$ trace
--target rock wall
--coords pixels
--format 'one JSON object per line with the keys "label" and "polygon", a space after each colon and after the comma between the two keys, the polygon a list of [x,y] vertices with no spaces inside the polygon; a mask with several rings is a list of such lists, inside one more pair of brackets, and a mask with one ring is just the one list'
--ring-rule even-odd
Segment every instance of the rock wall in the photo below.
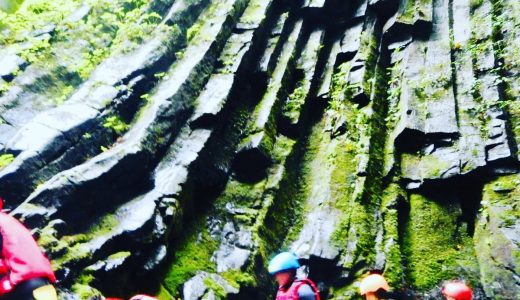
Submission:
{"label": "rock wall", "polygon": [[107,0],[69,1],[26,0],[15,13],[0,13],[0,192],[12,213],[30,227],[56,268],[62,299],[91,299],[103,295],[128,296],[138,291],[158,294],[161,299],[269,299],[276,289],[265,268],[270,257],[280,250],[292,250],[307,262],[303,271],[318,283],[325,299],[357,299],[358,279],[371,270],[383,271],[393,287],[412,290],[423,299],[439,299],[439,286],[444,280],[463,279],[474,287],[476,299],[520,299],[520,221],[518,144],[520,140],[520,3],[516,0],[217,0]]}

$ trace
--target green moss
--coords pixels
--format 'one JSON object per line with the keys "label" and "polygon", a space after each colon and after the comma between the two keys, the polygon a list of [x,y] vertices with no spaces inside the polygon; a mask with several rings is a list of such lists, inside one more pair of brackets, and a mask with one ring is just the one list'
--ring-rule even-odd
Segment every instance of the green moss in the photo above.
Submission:
{"label": "green moss", "polygon": [[379,52],[378,51],[379,44],[377,36],[373,34],[369,34],[369,31],[365,31],[361,34],[360,41],[360,58],[365,61],[365,66],[366,70],[361,85],[364,95],[371,96],[372,86],[376,83],[372,80],[375,75],[375,70]]}
{"label": "green moss", "polygon": [[60,92],[54,99],[54,103],[55,105],[59,105],[65,102],[70,95],[71,95],[75,88],[76,87],[69,85],[67,85],[63,87]]}
{"label": "green moss", "polygon": [[159,291],[156,296],[159,300],[170,300],[175,299],[161,283],[159,290]]}
{"label": "green moss", "polygon": [[251,206],[256,202],[261,195],[265,188],[266,183],[265,179],[256,183],[242,183],[238,181],[234,180],[230,180],[227,185],[225,190],[216,202],[222,207],[228,203],[233,203],[237,205],[246,207]]}
{"label": "green moss", "polygon": [[196,23],[187,30],[187,41],[190,42],[192,41],[195,36],[199,33],[202,27],[203,26],[199,23]]}
{"label": "green moss", "polygon": [[263,0],[252,0],[254,1],[250,1],[250,3],[240,19],[240,22],[252,24],[259,23],[265,18],[265,1]]}
{"label": "green moss", "polygon": [[[99,221],[89,228],[89,229],[85,234],[91,238],[98,236],[104,235],[111,232],[111,231],[116,230],[119,225],[120,222],[115,215],[111,214],[106,214],[108,215],[103,216]],[[89,238],[84,237],[88,240]]]}
{"label": "green moss", "polygon": [[[511,299],[516,298],[516,283],[512,276],[513,272],[518,273],[520,262],[520,252],[511,237],[508,237],[507,232],[511,232],[520,222],[520,187],[519,189],[520,177],[518,174],[499,177],[484,186],[484,191],[477,223],[475,227],[474,243],[476,252],[480,267],[480,278],[485,290],[487,297],[495,299]],[[495,284],[500,281],[500,285]]]}
{"label": "green moss", "polygon": [[4,1],[0,2],[0,11],[2,11],[2,10],[7,13],[11,13],[15,12],[24,1],[25,0],[6,0],[8,1]]}
{"label": "green moss", "polygon": [[[520,183],[520,178],[516,175],[511,175],[509,176],[502,176],[487,185],[484,190],[484,194],[483,207],[493,206],[494,207],[500,207],[501,209],[495,209],[495,213],[498,221],[500,221],[499,226],[504,227],[510,227],[516,224],[520,218],[520,202],[515,199],[520,199],[520,189],[517,188]],[[481,210],[485,212],[485,209]]]}
{"label": "green moss", "polygon": [[50,23],[58,23],[62,22],[64,18],[72,13],[76,9],[77,9],[81,1],[69,1],[63,0],[53,1],[31,0],[26,0],[22,5],[19,10],[14,13],[10,14],[0,11],[0,29],[7,29],[0,37],[0,45],[13,44],[17,41],[25,41],[30,38],[27,32],[36,28],[41,28]]}
{"label": "green moss", "polygon": [[[374,78],[369,80],[373,83],[374,94],[372,100],[367,107],[362,108],[348,101],[343,102],[339,111],[347,121],[345,125],[346,133],[335,138],[339,144],[331,159],[335,168],[331,176],[331,194],[335,202],[336,208],[343,212],[342,217],[332,237],[332,242],[341,249],[348,245],[344,255],[348,257],[343,267],[350,268],[362,261],[364,266],[370,267],[375,263],[376,227],[375,213],[381,201],[380,197],[383,191],[381,183],[384,155],[385,132],[386,128],[384,114],[386,107],[386,90],[380,87],[386,84],[385,71],[376,65],[373,74]],[[360,166],[367,172],[366,176],[357,176]],[[359,164],[363,161],[367,161],[365,166]]]}
{"label": "green moss", "polygon": [[225,299],[227,295],[227,294],[224,288],[219,284],[209,277],[208,277],[204,279],[204,283],[208,289],[213,291],[214,292],[217,299]]}
{"label": "green moss", "polygon": [[300,82],[294,90],[289,96],[287,100],[282,109],[284,115],[290,119],[294,123],[296,123],[300,114],[300,111],[305,102],[307,94],[305,83]]}
{"label": "green moss", "polygon": [[265,196],[265,201],[269,201],[265,208],[261,212],[261,219],[257,222],[255,231],[263,242],[263,254],[268,256],[272,253],[279,251],[283,243],[287,243],[296,238],[303,225],[301,221],[304,212],[303,203],[308,194],[308,187],[305,178],[305,173],[309,170],[302,170],[301,159],[301,155],[306,146],[300,143],[296,144],[294,141],[284,137],[280,137],[275,145],[273,157],[276,157],[276,162],[284,166],[284,171],[283,176],[276,188],[281,187],[281,189],[273,191],[274,192]]}
{"label": "green moss", "polygon": [[[207,231],[202,220],[190,230],[185,233],[184,237],[179,242],[179,248],[175,252],[172,263],[163,282],[165,288],[173,295],[179,295],[181,285],[192,277],[196,275],[197,271],[216,272],[215,264],[211,262],[211,258],[219,243],[211,237]],[[201,232],[198,234],[195,232]]]}
{"label": "green moss", "polygon": [[6,82],[2,80],[0,80],[0,95],[1,95],[6,92],[12,87],[13,83],[12,81],[10,82]]}
{"label": "green moss", "polygon": [[[180,31],[176,25],[169,27],[160,23],[161,16],[153,12],[149,12],[149,0],[120,0],[116,1],[100,0],[91,0],[87,1],[90,8],[88,15],[80,20],[72,22],[67,18],[84,3],[81,1],[73,1],[27,0],[16,13],[8,15],[0,11],[0,28],[4,34],[0,38],[0,45],[24,45],[20,50],[20,56],[30,63],[35,64],[47,69],[58,61],[60,66],[65,66],[70,74],[77,74],[83,79],[88,78],[94,68],[111,54],[127,52],[133,49],[152,33],[161,31],[169,32],[175,41],[180,35]],[[56,26],[52,34],[52,39],[47,35],[37,36],[28,33],[44,27],[50,24]],[[88,41],[80,43],[76,41]]]}
{"label": "green moss", "polygon": [[2,169],[4,168],[11,163],[14,159],[15,158],[14,155],[10,154],[2,154],[4,155],[0,155],[0,169]]}
{"label": "green moss", "polygon": [[97,290],[87,285],[83,284],[75,283],[72,287],[72,292],[81,299],[98,299],[98,298],[102,299],[103,295]]}
{"label": "green moss", "polygon": [[406,4],[400,13],[398,17],[399,21],[409,24],[413,24],[415,14],[416,10],[416,2],[418,2],[418,0],[406,0]]}
{"label": "green moss", "polygon": [[384,230],[384,237],[386,261],[384,271],[384,275],[391,287],[396,288],[401,287],[403,280],[402,256],[400,244],[398,212],[398,202],[402,201],[403,193],[398,184],[393,183],[384,191],[381,204]]}
{"label": "green moss", "polygon": [[466,231],[459,227],[457,220],[461,213],[456,203],[441,203],[433,201],[417,194],[411,194],[410,199],[410,217],[405,228],[405,234],[402,247],[406,266],[406,278],[408,283],[415,288],[422,291],[432,288],[444,280],[448,280],[465,276],[471,279],[478,278],[478,265],[476,261],[471,237],[468,236]]}
{"label": "green moss", "polygon": [[470,6],[471,10],[474,10],[481,6],[483,4],[484,0],[470,0]]}
{"label": "green moss", "polygon": [[244,272],[237,270],[230,270],[220,274],[230,285],[238,289],[242,286],[255,286],[257,285],[257,281],[254,275]]}
{"label": "green moss", "polygon": [[130,256],[131,256],[131,252],[127,251],[122,251],[113,254],[107,257],[107,260],[115,260],[124,259]]}
{"label": "green moss", "polygon": [[[119,224],[118,219],[113,214],[109,214],[101,218],[101,219],[85,231],[85,233],[64,236],[59,239],[56,238],[54,228],[43,228],[39,241],[40,245],[52,253],[59,253],[58,257],[52,260],[52,263],[55,269],[59,269],[63,267],[72,265],[83,261],[92,255],[90,247],[86,243],[97,237],[105,235],[116,229]],[[117,253],[117,255],[126,255],[129,253]]]}
{"label": "green moss", "polygon": [[331,104],[329,106],[335,111],[339,110],[343,106],[340,104],[345,97],[347,82],[346,84],[347,77],[350,72],[351,68],[351,63],[347,62],[340,65],[334,75],[332,79],[330,95],[332,100]]}

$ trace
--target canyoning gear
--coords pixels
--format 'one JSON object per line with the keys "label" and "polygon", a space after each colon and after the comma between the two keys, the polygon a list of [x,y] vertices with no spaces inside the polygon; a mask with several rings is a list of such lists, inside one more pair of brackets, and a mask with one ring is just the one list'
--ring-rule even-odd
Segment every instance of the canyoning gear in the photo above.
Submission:
{"label": "canyoning gear", "polygon": [[[0,295],[15,293],[20,289],[19,286],[25,286],[30,284],[32,280],[45,279],[47,283],[54,283],[56,279],[50,263],[41,251],[29,230],[17,220],[4,212],[0,212],[0,234],[1,244],[0,269],[3,276],[0,280]],[[18,299],[26,299],[24,298],[15,298]]]}
{"label": "canyoning gear", "polygon": [[390,288],[386,280],[382,275],[378,274],[370,274],[362,280],[359,288],[361,293],[359,294],[364,295],[368,293],[374,293],[381,289],[385,291],[389,291],[391,289]]}
{"label": "canyoning gear", "polygon": [[452,281],[454,282],[449,282],[444,285],[441,291],[443,294],[447,299],[460,300],[472,300],[473,295],[472,294],[472,290],[465,283],[458,281]]}
{"label": "canyoning gear", "polygon": [[0,297],[1,300],[57,300],[57,295],[56,290],[47,278],[35,278],[23,282],[13,287],[12,291]]}
{"label": "canyoning gear", "polygon": [[294,269],[298,269],[300,267],[300,263],[298,262],[298,258],[293,254],[289,252],[282,252],[274,257],[270,262],[268,268],[269,274],[273,275],[280,272]]}
{"label": "canyoning gear", "polygon": [[56,290],[53,285],[48,284],[48,285],[43,286],[38,288],[33,291],[33,297],[37,300],[57,300],[57,294]]}
{"label": "canyoning gear", "polygon": [[[276,300],[306,300],[311,299],[320,300],[319,290],[313,281],[309,279],[296,279],[289,285],[284,286],[280,287],[278,291],[276,296]],[[307,293],[303,294],[299,292],[307,286],[310,287],[311,291],[310,298]]]}
{"label": "canyoning gear", "polygon": [[7,214],[0,212],[0,233],[2,241],[1,259],[8,270],[8,274],[4,278],[8,279],[13,286],[30,279],[39,278],[47,278],[50,282],[54,283],[56,279],[49,260],[44,256],[30,232],[18,220]]}

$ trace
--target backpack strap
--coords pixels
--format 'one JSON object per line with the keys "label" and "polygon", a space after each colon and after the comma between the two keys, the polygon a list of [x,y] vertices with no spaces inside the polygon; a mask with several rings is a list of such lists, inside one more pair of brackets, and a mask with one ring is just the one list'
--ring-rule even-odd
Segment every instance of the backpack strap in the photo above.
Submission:
{"label": "backpack strap", "polygon": [[311,280],[307,278],[303,279],[299,279],[294,282],[295,286],[293,292],[293,296],[292,294],[293,299],[299,299],[298,292],[299,288],[304,285],[306,284],[310,286],[314,292],[316,300],[321,300],[320,298],[319,291],[315,283]]}

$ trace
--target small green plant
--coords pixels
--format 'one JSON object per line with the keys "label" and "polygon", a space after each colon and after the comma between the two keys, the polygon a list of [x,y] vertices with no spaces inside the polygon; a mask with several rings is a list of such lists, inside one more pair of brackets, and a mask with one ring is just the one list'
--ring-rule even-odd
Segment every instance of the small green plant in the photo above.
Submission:
{"label": "small green plant", "polygon": [[57,96],[54,100],[54,104],[59,105],[64,103],[72,92],[74,91],[74,87],[69,85],[67,85],[62,89],[61,94]]}
{"label": "small green plant", "polygon": [[45,38],[41,39],[34,39],[30,42],[31,46],[21,51],[20,56],[25,60],[30,63],[36,63],[41,61],[45,59],[47,53],[50,49],[51,45],[49,42],[49,38]]}
{"label": "small green plant", "polygon": [[14,159],[14,155],[10,154],[2,154],[4,155],[0,155],[0,169],[2,169],[11,163]]}
{"label": "small green plant", "polygon": [[129,126],[129,125],[124,122],[119,116],[111,116],[107,118],[106,119],[103,125],[106,128],[112,129],[115,133],[120,134],[121,134],[127,130],[128,130]]}
{"label": "small green plant", "polygon": [[154,74],[154,77],[158,79],[161,79],[165,77],[166,76],[166,72],[161,72]]}
{"label": "small green plant", "polygon": [[470,0],[470,7],[472,11],[476,9],[482,5],[484,1],[485,0]]}
{"label": "small green plant", "polygon": [[291,119],[296,118],[299,116],[299,112],[302,106],[304,105],[306,97],[307,96],[305,88],[303,84],[305,83],[301,82],[298,87],[294,89],[293,93],[289,95],[288,99],[283,108],[284,114],[291,118]]}
{"label": "small green plant", "polygon": [[338,68],[338,72],[334,75],[332,81],[331,94],[331,98],[337,100],[344,99],[345,90],[346,82],[346,78],[350,71],[351,67],[350,63],[348,62],[341,64]]}
{"label": "small green plant", "polygon": [[144,101],[148,103],[151,99],[151,95],[149,94],[144,94],[139,97],[144,100]]}
{"label": "small green plant", "polygon": [[192,41],[193,38],[199,33],[202,26],[198,23],[196,23],[187,30],[187,40],[188,42]]}
{"label": "small green plant", "polygon": [[2,94],[6,92],[11,88],[12,84],[12,82],[10,82],[0,81],[0,94]]}

